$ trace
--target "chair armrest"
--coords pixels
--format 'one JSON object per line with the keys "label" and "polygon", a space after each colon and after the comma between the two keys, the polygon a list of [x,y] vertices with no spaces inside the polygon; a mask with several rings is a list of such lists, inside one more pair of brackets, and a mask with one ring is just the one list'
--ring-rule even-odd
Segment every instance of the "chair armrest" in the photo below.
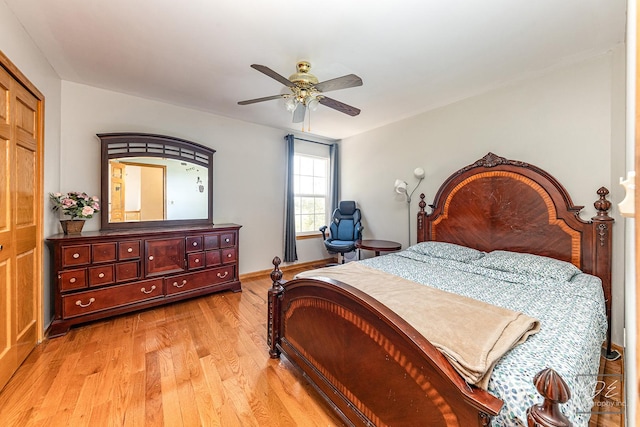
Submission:
{"label": "chair armrest", "polygon": [[356,228],[355,233],[356,231],[355,235],[356,239],[354,240],[362,240],[362,232],[364,229],[365,228],[361,225],[358,225]]}
{"label": "chair armrest", "polygon": [[324,226],[320,227],[319,231],[322,232],[323,238],[323,240],[326,240],[326,234],[325,234],[327,227],[325,224]]}

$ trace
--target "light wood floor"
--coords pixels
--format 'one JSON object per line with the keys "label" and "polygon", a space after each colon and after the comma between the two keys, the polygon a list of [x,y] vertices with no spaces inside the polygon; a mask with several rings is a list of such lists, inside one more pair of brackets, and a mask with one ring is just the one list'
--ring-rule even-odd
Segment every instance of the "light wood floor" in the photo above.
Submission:
{"label": "light wood floor", "polygon": [[[271,284],[268,278],[243,280],[243,293],[226,292],[74,328],[66,336],[44,341],[29,357],[0,394],[0,426],[208,426],[338,426],[342,424],[285,360],[269,359],[266,341],[266,291]],[[601,417],[592,423],[592,427],[621,426],[621,418]]]}

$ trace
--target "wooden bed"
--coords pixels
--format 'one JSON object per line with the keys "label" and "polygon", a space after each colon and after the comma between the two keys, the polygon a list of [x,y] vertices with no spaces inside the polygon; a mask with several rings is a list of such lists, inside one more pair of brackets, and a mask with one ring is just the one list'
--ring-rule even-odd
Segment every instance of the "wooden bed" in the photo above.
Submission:
{"label": "wooden bed", "polygon": [[[483,390],[468,385],[434,346],[405,321],[385,306],[357,289],[331,279],[299,279],[283,282],[277,256],[272,274],[273,285],[268,295],[268,344],[271,357],[276,358],[284,354],[347,424],[371,426],[395,425],[462,426],[487,426],[502,406],[502,401]],[[611,204],[606,198],[608,190],[603,187],[596,191],[599,197],[594,204],[598,214],[589,222],[578,217],[582,206],[575,206],[564,187],[548,173],[524,162],[509,160],[490,153],[480,160],[455,172],[440,186],[429,214],[422,194],[417,224],[417,241],[438,241],[459,244],[483,251],[506,250],[536,254],[571,262],[583,271],[601,277],[609,322],[606,352],[610,352],[612,218],[608,214]],[[557,406],[569,398],[570,392],[562,379],[554,371],[546,370],[535,376],[536,386],[546,401],[541,405],[532,407],[528,413],[529,425],[552,426],[569,425]]]}

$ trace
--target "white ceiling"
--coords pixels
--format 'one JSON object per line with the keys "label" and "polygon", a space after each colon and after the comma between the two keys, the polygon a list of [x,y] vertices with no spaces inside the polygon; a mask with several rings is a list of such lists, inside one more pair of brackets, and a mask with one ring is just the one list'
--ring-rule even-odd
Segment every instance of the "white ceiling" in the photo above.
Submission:
{"label": "white ceiling", "polygon": [[312,133],[330,138],[340,139],[441,106],[572,61],[598,54],[625,40],[626,0],[331,0],[303,3],[281,0],[4,0],[62,79],[207,111],[223,116],[284,129],[300,130],[300,124],[293,124],[280,99],[239,107],[237,101],[279,94],[284,86],[249,66],[254,63],[264,65],[287,77],[294,72],[296,61],[306,59],[312,63],[311,72],[322,81],[353,73],[361,77],[365,85],[331,92],[328,96],[363,110],[354,118],[321,105],[311,116]]}

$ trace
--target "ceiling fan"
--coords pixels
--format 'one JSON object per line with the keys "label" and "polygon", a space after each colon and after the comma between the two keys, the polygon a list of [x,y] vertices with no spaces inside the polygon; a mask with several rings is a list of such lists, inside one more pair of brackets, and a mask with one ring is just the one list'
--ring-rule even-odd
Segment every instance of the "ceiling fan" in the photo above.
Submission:
{"label": "ceiling fan", "polygon": [[314,75],[309,72],[311,65],[306,61],[301,61],[296,64],[297,72],[291,75],[288,79],[264,65],[252,64],[251,67],[276,80],[291,89],[289,93],[259,98],[238,102],[239,106],[277,99],[285,99],[285,105],[288,111],[293,112],[293,123],[299,123],[304,121],[306,110],[314,110],[321,104],[351,116],[357,116],[362,110],[323,95],[325,92],[359,86],[363,84],[362,79],[355,74],[351,74],[321,82]]}

